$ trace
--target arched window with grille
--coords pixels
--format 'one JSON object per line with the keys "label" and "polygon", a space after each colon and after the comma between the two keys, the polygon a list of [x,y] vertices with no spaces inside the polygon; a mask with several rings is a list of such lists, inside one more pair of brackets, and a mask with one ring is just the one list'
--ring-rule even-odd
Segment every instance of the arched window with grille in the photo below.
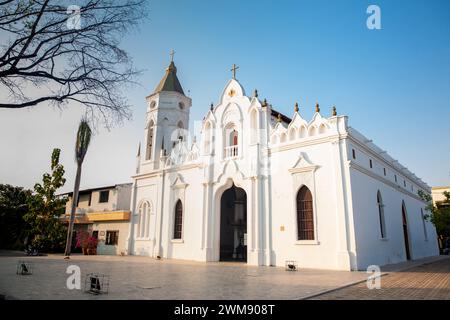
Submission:
{"label": "arched window with grille", "polygon": [[232,146],[237,146],[238,144],[238,133],[235,129],[231,129],[233,130],[230,133],[230,138],[229,145]]}
{"label": "arched window with grille", "polygon": [[178,200],[175,206],[174,225],[174,235],[173,239],[182,239],[182,232],[183,208],[181,200]]}
{"label": "arched window with grille", "polygon": [[309,189],[305,186],[300,188],[297,194],[296,203],[297,201],[297,240],[315,240],[314,229],[314,221],[313,202],[312,195]]}
{"label": "arched window with grille", "polygon": [[236,131],[236,127],[233,123],[229,123],[225,128],[225,134],[224,138],[225,138],[224,144],[225,148],[224,149],[224,157],[225,159],[230,158],[234,158],[238,156],[239,146],[239,133],[237,129]]}
{"label": "arched window with grille", "polygon": [[381,238],[386,238],[386,230],[385,223],[384,210],[384,206],[381,195],[380,191],[378,191],[377,194],[377,202],[379,219],[380,231]]}

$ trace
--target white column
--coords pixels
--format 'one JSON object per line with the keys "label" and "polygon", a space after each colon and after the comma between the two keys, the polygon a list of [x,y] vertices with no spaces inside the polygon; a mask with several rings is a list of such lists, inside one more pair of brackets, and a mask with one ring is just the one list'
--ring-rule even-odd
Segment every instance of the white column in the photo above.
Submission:
{"label": "white column", "polygon": [[203,211],[202,234],[202,239],[201,248],[204,252],[205,261],[213,261],[212,252],[212,245],[213,225],[211,224],[213,212],[212,207],[212,183],[208,182],[203,182],[203,197],[204,195],[203,204]]}
{"label": "white column", "polygon": [[248,261],[252,264],[258,265],[262,265],[263,255],[263,248],[264,244],[262,240],[263,234],[262,221],[261,214],[259,197],[260,197],[259,187],[259,183],[257,177],[251,177],[251,193],[250,210],[247,211],[253,212],[253,219],[252,224],[250,227],[253,234],[252,239],[254,240],[253,251],[253,261]]}
{"label": "white column", "polygon": [[261,198],[261,208],[263,212],[265,219],[265,265],[270,266],[274,264],[272,260],[273,260],[272,237],[272,222],[271,211],[269,201],[269,197],[268,195],[270,191],[269,186],[269,182],[267,177],[261,177],[260,181],[262,185],[261,187],[263,191]]}
{"label": "white column", "polygon": [[258,177],[256,177],[254,181],[255,186],[255,206],[257,221],[257,243],[258,261],[258,265],[263,265],[264,253],[264,229],[263,225],[264,225],[263,217],[260,202],[261,197],[260,192],[260,182]]}
{"label": "white column", "polygon": [[134,229],[135,221],[136,197],[137,181],[138,180],[134,179],[132,188],[131,193],[131,206],[129,229],[126,248],[127,248],[127,253],[128,255],[132,255],[134,250]]}
{"label": "white column", "polygon": [[[202,235],[202,239],[201,248],[204,252],[205,261],[214,261],[213,254],[213,237],[214,233],[213,229],[214,227],[213,220],[214,210],[213,206],[214,196],[213,188],[214,182],[212,182],[213,178],[214,160],[214,156],[210,155],[205,158],[207,165],[204,170],[204,174],[205,180],[203,183],[203,212]],[[214,144],[210,141],[211,148],[214,148]],[[215,151],[212,150],[211,154]],[[210,135],[212,136],[212,132]]]}
{"label": "white column", "polygon": [[156,213],[156,223],[157,227],[156,232],[156,236],[155,247],[153,251],[154,253],[153,255],[154,257],[163,255],[162,254],[162,246],[161,242],[162,236],[162,224],[163,220],[164,202],[164,190],[165,186],[164,182],[165,178],[164,170],[159,176],[159,182],[157,185],[161,187],[159,188],[158,189],[158,201]]}
{"label": "white column", "polygon": [[331,143],[332,154],[334,166],[334,177],[336,196],[336,210],[337,242],[338,246],[337,259],[337,264],[340,269],[351,270],[350,245],[350,240],[348,208],[346,204],[347,199],[345,171],[344,164],[342,159],[341,140],[336,140]]}

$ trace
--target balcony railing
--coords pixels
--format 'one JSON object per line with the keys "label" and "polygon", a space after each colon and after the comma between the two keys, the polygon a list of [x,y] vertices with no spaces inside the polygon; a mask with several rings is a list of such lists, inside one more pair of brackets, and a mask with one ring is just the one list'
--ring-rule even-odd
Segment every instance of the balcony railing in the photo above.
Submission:
{"label": "balcony railing", "polygon": [[233,145],[235,146],[231,146],[225,147],[224,153],[225,155],[225,159],[236,158],[238,155],[238,145]]}

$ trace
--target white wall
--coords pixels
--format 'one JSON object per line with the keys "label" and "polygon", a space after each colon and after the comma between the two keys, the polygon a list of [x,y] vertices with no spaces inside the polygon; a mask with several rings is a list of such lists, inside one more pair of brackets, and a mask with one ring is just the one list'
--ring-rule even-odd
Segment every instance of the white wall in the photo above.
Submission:
{"label": "white wall", "polygon": [[[425,239],[420,211],[427,204],[402,191],[400,187],[395,188],[352,167],[351,172],[351,184],[354,224],[356,239],[357,261],[357,269],[362,270],[371,265],[382,265],[406,261],[406,255],[402,219],[402,199],[406,205],[411,258],[416,259],[428,256],[438,255],[438,251],[435,228],[430,222],[426,222],[428,238],[427,242]],[[380,226],[377,199],[377,190],[379,190],[383,199],[386,231],[386,239],[381,239]]]}
{"label": "white wall", "polygon": [[[288,171],[295,164],[299,157],[299,149],[293,149],[276,153],[273,156],[279,157],[279,168],[273,168],[274,172],[271,177],[272,195],[271,193],[273,242],[277,266],[284,266],[286,260],[296,260],[300,267],[313,268],[339,269],[337,253],[338,249],[338,230],[337,226],[338,220],[333,168],[330,143],[323,144],[305,147],[301,149],[311,163],[318,166],[314,173],[309,172],[299,173],[299,177]],[[305,242],[297,241],[297,228],[296,195],[302,185],[306,185],[312,193],[315,216],[315,242]]]}
{"label": "white wall", "polygon": [[[169,258],[195,260],[203,260],[201,249],[203,216],[202,199],[203,188],[201,181],[202,171],[198,168],[194,168],[175,172],[168,173],[165,178],[164,208],[161,243],[162,243],[163,257]],[[182,232],[182,240],[173,240],[174,228],[175,205],[179,198],[183,206],[183,214],[182,221],[183,225]]]}
{"label": "white wall", "polygon": [[[146,178],[148,179],[138,180],[137,184],[136,195],[137,200],[134,213],[132,212],[130,220],[133,228],[132,232],[134,241],[132,241],[132,253],[138,255],[146,255],[153,256],[156,234],[156,219],[157,209],[159,205],[158,190],[157,178]],[[138,215],[140,206],[144,201],[148,202],[152,208],[149,224],[149,236],[146,238],[138,237],[139,219]]]}

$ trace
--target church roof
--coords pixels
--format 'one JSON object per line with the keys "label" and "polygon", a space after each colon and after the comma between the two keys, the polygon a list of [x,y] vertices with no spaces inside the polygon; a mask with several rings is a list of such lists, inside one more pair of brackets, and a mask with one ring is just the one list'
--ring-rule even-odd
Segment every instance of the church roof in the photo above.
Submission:
{"label": "church roof", "polygon": [[290,123],[292,120],[292,119],[285,115],[273,109],[271,109],[271,115],[275,117],[279,117],[277,116],[280,115],[281,120],[286,123]]}
{"label": "church roof", "polygon": [[161,80],[157,87],[155,89],[155,93],[165,91],[171,91],[178,92],[184,95],[184,92],[180,83],[176,75],[177,69],[173,61],[172,60],[168,68],[166,68],[166,72],[164,76]]}

